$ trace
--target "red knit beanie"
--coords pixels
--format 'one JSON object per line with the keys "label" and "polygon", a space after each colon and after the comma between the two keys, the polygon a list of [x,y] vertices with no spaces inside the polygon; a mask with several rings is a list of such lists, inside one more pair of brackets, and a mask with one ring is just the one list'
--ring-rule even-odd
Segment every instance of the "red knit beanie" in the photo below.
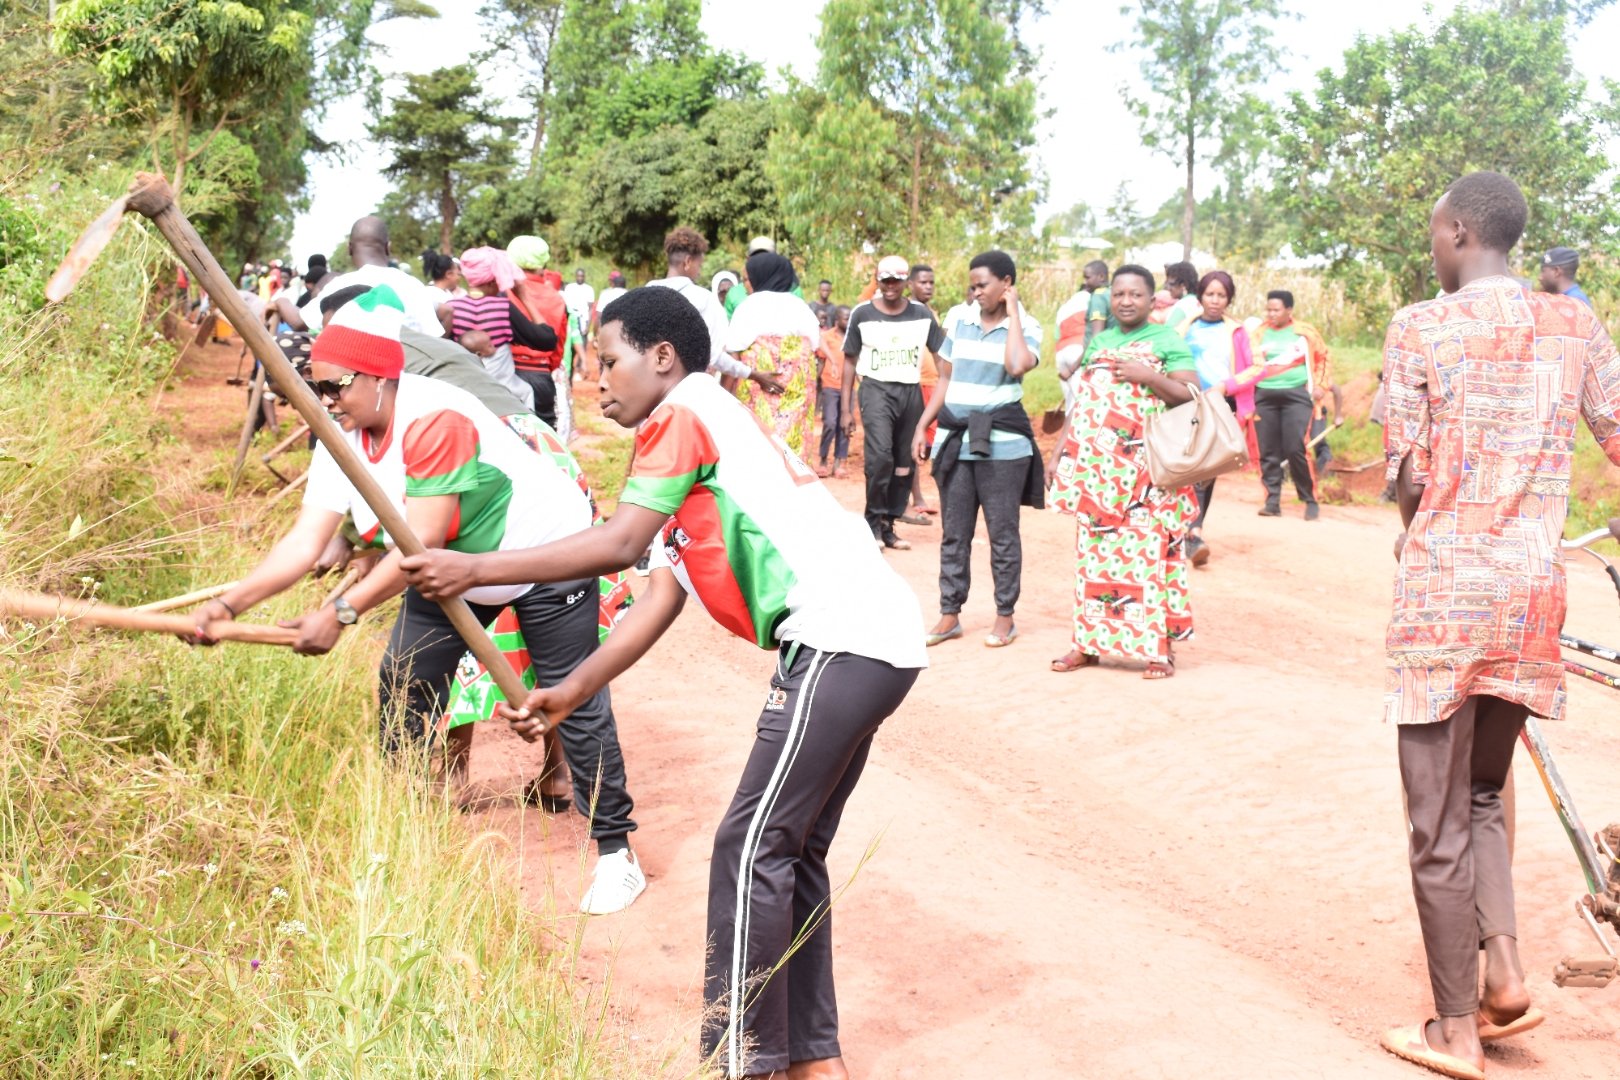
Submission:
{"label": "red knit beanie", "polygon": [[310,361],[323,361],[358,372],[387,379],[397,379],[403,371],[404,356],[399,334],[404,318],[404,306],[397,293],[389,285],[377,285],[331,314],[313,344]]}

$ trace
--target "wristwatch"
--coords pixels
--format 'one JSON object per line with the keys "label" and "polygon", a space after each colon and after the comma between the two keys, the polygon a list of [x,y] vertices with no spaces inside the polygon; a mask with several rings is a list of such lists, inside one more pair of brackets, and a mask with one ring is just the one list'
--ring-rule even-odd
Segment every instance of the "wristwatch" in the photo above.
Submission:
{"label": "wristwatch", "polygon": [[337,621],[344,626],[352,626],[358,621],[359,615],[358,611],[343,597],[339,597],[333,601]]}

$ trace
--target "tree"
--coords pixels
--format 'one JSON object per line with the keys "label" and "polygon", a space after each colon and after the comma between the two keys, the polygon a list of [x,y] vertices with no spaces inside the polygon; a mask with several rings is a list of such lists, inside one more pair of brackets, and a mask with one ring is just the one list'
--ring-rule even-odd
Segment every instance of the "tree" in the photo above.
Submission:
{"label": "tree", "polygon": [[94,59],[98,78],[95,88],[98,105],[107,115],[143,126],[156,169],[168,172],[176,192],[183,192],[187,165],[207,149],[221,131],[253,120],[266,102],[281,101],[309,67],[310,15],[281,0],[218,0],[179,4],[168,0],[71,0],[56,10],[53,46],[58,55],[86,54]]}
{"label": "tree", "polygon": [[752,103],[721,100],[693,127],[667,125],[640,137],[611,139],[589,159],[590,167],[580,172],[568,199],[564,236],[569,245],[584,251],[603,252],[624,265],[649,267],[661,261],[663,235],[677,223],[692,225],[712,241],[744,240],[749,236],[773,231],[780,218],[775,192],[757,164],[764,155],[771,130],[771,110]]}
{"label": "tree", "polygon": [[[821,54],[814,94],[798,94],[800,117],[786,124],[795,154],[772,152],[777,188],[785,193],[803,185],[824,191],[856,174],[861,179],[902,176],[905,234],[911,251],[922,251],[925,222],[936,232],[993,234],[1029,226],[1039,185],[1026,152],[1033,144],[1037,110],[1031,55],[1017,37],[1015,19],[1023,5],[982,0],[892,0],[882,5],[863,0],[829,0],[822,10],[818,43]],[[825,121],[810,108],[849,112],[875,123],[864,146],[844,116]],[[834,148],[853,150],[868,161],[841,160]],[[855,194],[878,199],[881,193],[870,188]],[[831,175],[812,174],[811,167],[833,169]]]}
{"label": "tree", "polygon": [[529,168],[531,172],[538,169],[545,138],[553,81],[552,63],[553,49],[558,39],[565,7],[564,0],[487,0],[478,13],[481,22],[490,30],[494,47],[508,53],[524,67],[529,77],[522,93],[534,109],[534,127],[529,149]]}
{"label": "tree", "polygon": [[462,199],[477,185],[506,177],[511,169],[515,147],[512,137],[517,121],[498,114],[482,94],[476,70],[468,63],[419,75],[407,75],[405,93],[394,100],[391,111],[370,128],[373,138],[392,152],[392,159],[383,171],[401,185],[401,192],[419,206],[434,205],[439,221],[440,250],[449,252]]}
{"label": "tree", "polygon": [[1110,214],[1111,224],[1104,232],[1104,237],[1109,240],[1122,258],[1145,239],[1152,229],[1151,219],[1140,211],[1128,184],[1122,181],[1114,195]]}
{"label": "tree", "polygon": [[[1257,105],[1250,88],[1260,83],[1278,67],[1269,21],[1282,16],[1277,0],[1139,0],[1135,40],[1114,47],[1141,53],[1141,72],[1152,99],[1126,86],[1126,103],[1137,115],[1145,144],[1179,161],[1185,169],[1181,231],[1184,258],[1190,258],[1196,214],[1194,174],[1202,143],[1223,142],[1229,128]],[[1122,14],[1131,14],[1131,5],[1121,7]]]}
{"label": "tree", "polygon": [[1453,180],[1470,171],[1489,168],[1510,174],[1522,186],[1532,209],[1524,243],[1532,250],[1563,243],[1615,249],[1617,187],[1602,145],[1617,129],[1613,86],[1607,106],[1591,105],[1571,62],[1562,22],[1460,8],[1430,32],[1415,26],[1376,38],[1359,38],[1345,53],[1343,71],[1322,71],[1314,93],[1294,93],[1282,120],[1278,197],[1300,218],[1291,239],[1298,253],[1325,256],[1359,299],[1392,277],[1401,296],[1413,301],[1433,294],[1427,223],[1433,204]]}

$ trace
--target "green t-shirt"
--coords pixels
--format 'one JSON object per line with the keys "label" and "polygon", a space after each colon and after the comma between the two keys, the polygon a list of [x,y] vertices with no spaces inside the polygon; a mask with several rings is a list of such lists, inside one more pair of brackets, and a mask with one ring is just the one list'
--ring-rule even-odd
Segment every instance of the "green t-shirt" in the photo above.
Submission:
{"label": "green t-shirt", "polygon": [[1118,326],[1117,320],[1112,314],[1109,290],[1105,287],[1092,291],[1087,305],[1086,318],[1088,329],[1092,323],[1098,320],[1104,320],[1104,329],[1112,329]]}
{"label": "green t-shirt", "polygon": [[1197,372],[1196,364],[1184,338],[1172,328],[1162,324],[1145,323],[1132,331],[1126,332],[1116,324],[1109,326],[1094,336],[1086,351],[1083,363],[1090,363],[1100,351],[1136,352],[1145,344],[1151,347],[1152,353],[1159,359],[1166,374],[1181,372]]}
{"label": "green t-shirt", "polygon": [[[1263,353],[1263,363],[1274,363],[1292,353],[1297,353],[1299,345],[1305,340],[1290,326],[1279,329],[1267,326],[1262,333],[1261,342]],[[1308,362],[1291,368],[1279,374],[1260,380],[1257,386],[1268,389],[1290,389],[1305,386],[1309,383]]]}
{"label": "green t-shirt", "polygon": [[[748,294],[747,290],[740,282],[735,284],[727,291],[724,306],[728,320]],[[795,296],[802,300],[804,297],[801,285],[796,285],[789,291]]]}

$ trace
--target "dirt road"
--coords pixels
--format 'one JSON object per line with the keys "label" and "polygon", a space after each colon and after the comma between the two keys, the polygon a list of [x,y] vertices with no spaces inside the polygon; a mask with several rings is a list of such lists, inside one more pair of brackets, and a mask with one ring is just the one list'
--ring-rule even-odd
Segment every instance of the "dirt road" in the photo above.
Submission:
{"label": "dirt road", "polygon": [[[1017,643],[998,651],[978,644],[992,617],[986,547],[977,545],[966,638],[940,646],[903,710],[885,725],[831,855],[835,877],[855,878],[835,908],[844,1051],[857,1078],[1411,1078],[1424,1074],[1377,1049],[1382,1029],[1428,1016],[1429,998],[1407,871],[1393,731],[1380,723],[1383,629],[1388,612],[1395,511],[1380,507],[1326,507],[1322,521],[1256,518],[1258,483],[1223,479],[1207,532],[1216,556],[1193,580],[1197,639],[1178,653],[1179,677],[1155,684],[1120,666],[1059,676],[1046,666],[1068,643],[1072,520],[1025,510],[1025,574]],[[510,836],[523,889],[576,956],[581,986],[646,1054],[641,1075],[687,1075],[694,1067],[710,840],[746,755],[772,661],[689,608],[672,634],[613,688],[640,828],[633,838],[651,885],[629,912],[592,921],[571,915],[588,871],[582,820],[497,805],[469,822]],[[1488,1054],[1494,1074],[1606,1080],[1616,1074],[1620,990],[1557,990],[1549,976],[1559,956],[1596,952],[1571,909],[1580,875],[1528,761],[1520,754],[1517,876],[1523,956],[1546,1025]],[[1570,719],[1549,734],[1589,827],[1620,819],[1615,696],[1578,681],[1571,688]],[[534,748],[487,724],[474,747],[475,778],[491,792],[513,791],[539,767]],[[1604,641],[1620,639],[1615,596],[1599,573],[1572,565],[1570,628]],[[888,555],[932,616],[937,601],[938,527],[904,529],[915,550]],[[859,508],[858,480],[832,483],[844,505]]]}

